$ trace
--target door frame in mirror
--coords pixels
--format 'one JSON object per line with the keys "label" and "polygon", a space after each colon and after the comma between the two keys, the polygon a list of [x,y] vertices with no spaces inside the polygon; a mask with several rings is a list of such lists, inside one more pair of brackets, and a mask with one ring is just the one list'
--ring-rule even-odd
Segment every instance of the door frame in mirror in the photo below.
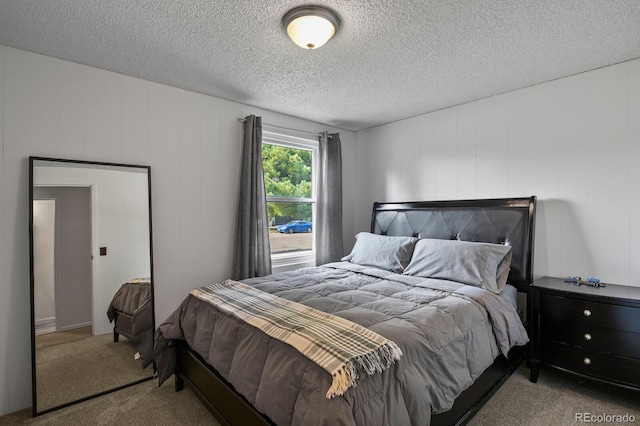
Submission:
{"label": "door frame in mirror", "polygon": [[34,302],[35,292],[34,265],[34,239],[33,218],[34,210],[33,206],[34,188],[34,164],[38,161],[58,162],[78,165],[111,167],[145,169],[147,174],[148,212],[149,240],[149,252],[151,312],[152,329],[155,334],[155,312],[154,289],[152,208],[151,179],[151,167],[143,165],[91,161],[55,158],[45,157],[29,156],[29,223],[30,297],[31,329],[31,361],[32,367],[31,371],[32,393],[32,417],[38,416],[91,399],[151,380],[155,375],[155,363],[153,363],[153,372],[148,377],[125,384],[52,407],[42,410],[38,410],[37,399],[36,358],[36,339],[35,306]]}

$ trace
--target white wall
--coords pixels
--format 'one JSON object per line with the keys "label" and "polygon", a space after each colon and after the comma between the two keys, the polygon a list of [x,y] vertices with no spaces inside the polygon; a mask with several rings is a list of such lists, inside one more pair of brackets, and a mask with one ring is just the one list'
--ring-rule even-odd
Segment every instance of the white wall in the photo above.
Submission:
{"label": "white wall", "polygon": [[374,201],[390,201],[538,196],[535,262],[535,275],[598,277],[610,283],[640,286],[640,224],[637,219],[640,206],[640,59],[620,64],[374,128],[356,134],[358,200],[355,208],[356,230],[366,230],[369,226],[369,212]]}
{"label": "white wall", "polygon": [[156,320],[161,322],[174,310],[190,289],[203,284],[228,278],[231,272],[241,147],[241,125],[236,119],[252,113],[262,115],[264,123],[312,132],[339,131],[342,142],[344,179],[344,235],[351,236],[354,231],[354,206],[348,202],[355,192],[355,176],[352,164],[355,160],[353,133],[224,100],[14,49],[0,46],[0,149],[0,330],[0,415],[28,407],[31,400],[30,361],[28,207],[28,155],[147,165],[151,165],[152,189]]}
{"label": "white wall", "polygon": [[33,200],[34,258],[34,316],[37,333],[39,325],[53,325],[53,329],[49,328],[45,331],[55,331],[55,318],[56,314],[55,303],[55,269],[54,265],[55,259],[55,217],[56,201],[52,199]]}

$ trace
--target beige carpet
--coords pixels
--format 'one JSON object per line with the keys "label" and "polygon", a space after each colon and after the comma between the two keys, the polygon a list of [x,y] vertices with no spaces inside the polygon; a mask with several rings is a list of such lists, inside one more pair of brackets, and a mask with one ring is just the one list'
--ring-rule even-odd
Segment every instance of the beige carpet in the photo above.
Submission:
{"label": "beige carpet", "polygon": [[[635,416],[635,424],[640,424],[640,392],[626,390],[579,380],[572,376],[548,370],[541,371],[538,383],[534,384],[528,381],[528,369],[522,365],[470,422],[474,426],[557,426],[582,424],[575,421],[575,413],[590,413],[594,415],[623,415],[627,413]],[[32,419],[28,409],[0,418],[0,425],[152,425],[218,425],[215,420],[189,389],[175,393],[172,380],[158,389],[154,380]],[[590,424],[616,424],[616,423],[595,423]]]}
{"label": "beige carpet", "polygon": [[[543,368],[537,383],[530,383],[529,378],[529,369],[522,365],[506,382],[469,423],[470,425],[505,426],[519,426],[576,425],[576,413],[589,413],[595,416],[604,414],[619,415],[629,414],[635,416],[635,424],[640,426],[640,391],[633,391],[588,381],[583,381],[573,375]],[[596,422],[588,424],[626,424],[613,422]]]}
{"label": "beige carpet", "polygon": [[92,329],[91,325],[86,327],[82,327],[67,331],[57,332],[53,332],[44,334],[36,335],[35,339],[36,341],[36,350],[80,340],[91,337]]}
{"label": "beige carpet", "polygon": [[93,337],[87,330],[80,329],[74,332],[54,333],[38,336],[37,341],[36,369],[38,410],[43,411],[47,409],[153,376],[153,368],[150,366],[143,370],[140,361],[134,359],[135,347],[128,339],[121,337],[120,341],[115,344],[111,333]]}
{"label": "beige carpet", "polygon": [[156,380],[141,383],[137,385],[40,416],[35,418],[31,418],[31,409],[23,410],[0,418],[0,425],[64,425],[81,426],[88,425],[92,426],[137,425],[141,426],[154,425],[203,425],[220,426],[190,390],[186,389],[180,392],[174,392],[173,379],[158,388]]}

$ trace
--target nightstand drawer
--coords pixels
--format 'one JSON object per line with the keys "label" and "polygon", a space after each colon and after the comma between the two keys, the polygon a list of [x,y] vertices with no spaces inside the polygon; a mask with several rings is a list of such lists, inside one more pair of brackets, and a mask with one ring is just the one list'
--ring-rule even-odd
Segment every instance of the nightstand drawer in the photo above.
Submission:
{"label": "nightstand drawer", "polygon": [[544,316],[557,318],[559,320],[620,330],[631,332],[640,333],[640,317],[638,308],[608,303],[603,303],[541,293],[540,296],[540,311]]}
{"label": "nightstand drawer", "polygon": [[627,357],[640,359],[640,334],[593,326],[592,325],[575,323],[565,321],[552,317],[541,315],[540,322],[540,332],[546,342],[565,343],[571,345]]}
{"label": "nightstand drawer", "polygon": [[632,386],[640,386],[640,360],[631,359],[568,346],[560,344],[548,344],[541,356],[541,361],[548,364],[587,375]]}

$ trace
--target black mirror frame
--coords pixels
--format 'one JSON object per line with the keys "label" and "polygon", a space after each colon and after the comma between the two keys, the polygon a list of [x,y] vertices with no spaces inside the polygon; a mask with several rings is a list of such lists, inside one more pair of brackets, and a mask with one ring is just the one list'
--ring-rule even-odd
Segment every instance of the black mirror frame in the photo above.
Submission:
{"label": "black mirror frame", "polygon": [[113,163],[43,157],[29,156],[29,237],[30,287],[31,339],[31,348],[32,416],[35,417],[119,390],[153,379],[155,375],[155,362],[153,366],[154,372],[148,377],[104,391],[91,395],[40,411],[37,408],[36,355],[34,290],[35,281],[34,276],[34,259],[33,218],[34,162],[43,161],[100,166],[146,169],[147,173],[148,202],[149,214],[149,243],[151,290],[151,306],[153,330],[155,330],[155,316],[153,251],[152,205],[151,184],[151,167],[149,166],[120,163]]}

